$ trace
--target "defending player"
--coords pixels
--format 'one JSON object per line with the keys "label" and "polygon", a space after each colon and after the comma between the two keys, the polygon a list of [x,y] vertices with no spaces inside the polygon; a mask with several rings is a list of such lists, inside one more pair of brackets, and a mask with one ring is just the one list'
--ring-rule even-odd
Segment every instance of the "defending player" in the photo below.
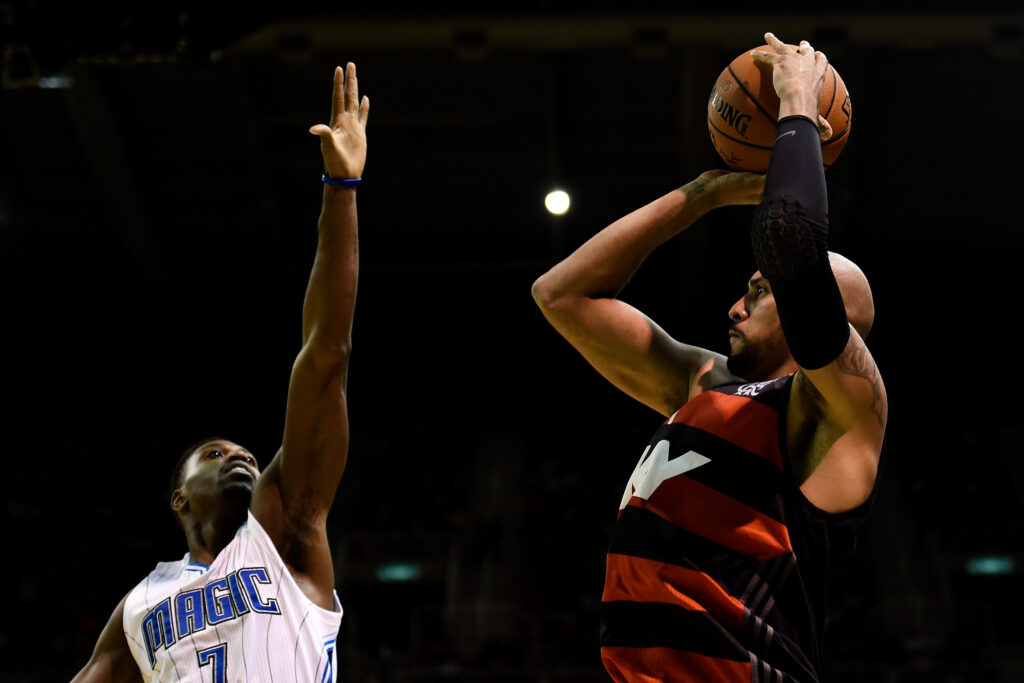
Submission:
{"label": "defending player", "polygon": [[[839,553],[849,551],[872,499],[887,416],[887,400],[881,377],[863,341],[874,317],[870,289],[861,271],[849,261],[827,251],[827,201],[818,128],[818,103],[827,61],[805,41],[795,50],[766,34],[771,49],[756,57],[770,66],[781,103],[778,131],[767,176],[712,171],[610,225],[535,282],[533,293],[546,318],[604,376],[625,392],[668,417],[643,453],[624,494],[608,552],[602,610],[602,657],[609,674],[617,681],[816,681],[826,617],[825,595],[828,569]],[[758,271],[730,312],[729,357],[677,342],[647,317],[615,297],[651,250],[681,232],[709,210],[722,206],[759,203],[751,234]]]}
{"label": "defending player", "polygon": [[309,130],[321,138],[325,178],[318,244],[303,308],[302,347],[292,368],[282,446],[261,474],[252,455],[241,446],[222,439],[207,440],[186,451],[175,470],[170,504],[185,532],[189,551],[181,561],[161,563],[120,602],[101,634],[90,660],[75,678],[76,682],[197,680],[333,681],[336,668],[335,641],[343,612],[334,589],[334,575],[325,522],[346,463],[349,433],[346,403],[346,383],[358,270],[356,186],[365,166],[368,98],[359,99],[355,65],[335,69],[330,126],[317,124]]}

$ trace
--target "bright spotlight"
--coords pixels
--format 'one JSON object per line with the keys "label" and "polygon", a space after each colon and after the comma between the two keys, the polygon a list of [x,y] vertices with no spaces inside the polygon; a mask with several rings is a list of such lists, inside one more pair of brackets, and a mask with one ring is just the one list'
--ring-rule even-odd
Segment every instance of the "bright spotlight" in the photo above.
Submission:
{"label": "bright spotlight", "polygon": [[547,194],[544,201],[545,206],[550,213],[556,215],[563,215],[568,211],[570,204],[570,198],[568,194],[561,190],[554,190]]}

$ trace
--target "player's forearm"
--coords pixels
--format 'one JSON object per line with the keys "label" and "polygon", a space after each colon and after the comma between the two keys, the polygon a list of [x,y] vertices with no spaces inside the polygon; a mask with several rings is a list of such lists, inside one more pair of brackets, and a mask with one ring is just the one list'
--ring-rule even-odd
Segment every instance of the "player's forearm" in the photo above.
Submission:
{"label": "player's forearm", "polygon": [[694,181],[617,220],[586,242],[573,253],[538,279],[533,286],[534,297],[542,307],[553,304],[563,297],[613,297],[624,287],[640,265],[653,250],[687,228],[702,215],[713,207],[711,199],[702,192],[702,185]]}
{"label": "player's forearm", "polygon": [[83,669],[72,679],[72,683],[141,683],[142,677],[129,648],[123,629],[124,607],[127,596],[116,607],[100,635],[90,659]]}
{"label": "player's forearm", "polygon": [[358,225],[355,189],[333,187],[325,184],[322,208],[318,225],[318,246],[306,294],[303,311],[303,345],[315,345],[316,350],[346,354],[351,344],[351,329],[356,296],[359,260],[358,247]]}
{"label": "player's forearm", "polygon": [[760,271],[771,284],[783,332],[794,359],[804,369],[821,368],[834,360],[845,349],[850,333],[844,305],[828,256],[828,203],[817,126],[809,117],[796,116],[780,120],[777,138],[768,170],[763,203],[756,210],[751,235],[755,259]]}

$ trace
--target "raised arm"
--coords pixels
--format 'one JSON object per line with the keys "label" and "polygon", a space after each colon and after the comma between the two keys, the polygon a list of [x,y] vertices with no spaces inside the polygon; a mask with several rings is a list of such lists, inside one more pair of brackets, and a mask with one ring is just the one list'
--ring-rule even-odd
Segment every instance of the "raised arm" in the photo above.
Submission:
{"label": "raised arm", "polygon": [[870,288],[858,269],[846,260],[828,252],[828,205],[819,138],[819,129],[818,102],[828,60],[803,40],[795,50],[768,33],[766,39],[773,50],[754,53],[757,59],[772,66],[774,83],[781,100],[779,127],[766,180],[764,198],[755,215],[752,238],[757,265],[771,284],[784,334],[792,354],[801,370],[795,379],[790,428],[791,452],[803,454],[803,462],[796,463],[805,480],[805,493],[820,507],[832,511],[848,510],[866,499],[873,485],[887,417],[887,398],[880,374],[863,338],[871,324]]}
{"label": "raised arm", "polygon": [[[333,570],[326,535],[326,519],[346,463],[349,435],[346,401],[346,385],[358,272],[356,188],[325,184],[318,228],[318,245],[306,293],[302,318],[302,346],[294,363],[289,388],[282,448],[257,482],[251,510],[270,535],[306,593],[324,607],[332,606]],[[361,178],[366,158],[365,129],[369,111],[368,98],[359,99],[355,65],[349,63],[344,71],[339,66],[335,72],[330,126],[317,124],[309,130],[320,137],[325,174],[333,180]]]}
{"label": "raised arm", "polygon": [[688,400],[697,384],[717,383],[728,377],[724,356],[676,341],[640,311],[616,297],[648,255],[657,247],[680,233],[708,211],[729,204],[756,204],[761,198],[763,175],[711,171],[609,225],[533,283],[533,295],[548,321],[601,374],[622,391],[666,416]]}

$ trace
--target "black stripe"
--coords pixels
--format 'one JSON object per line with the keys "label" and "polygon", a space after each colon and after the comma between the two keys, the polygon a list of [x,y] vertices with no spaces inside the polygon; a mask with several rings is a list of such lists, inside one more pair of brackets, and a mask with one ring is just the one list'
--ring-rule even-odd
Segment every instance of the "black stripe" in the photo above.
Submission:
{"label": "black stripe", "polygon": [[[745,609],[740,631],[733,632],[704,612],[687,610],[680,606],[657,603],[637,603],[625,601],[602,602],[601,609],[601,646],[668,647],[736,661],[750,661],[754,672],[762,657],[769,657],[774,664],[770,669],[783,680],[814,682],[818,680],[806,654],[790,643],[784,632],[778,634],[771,624]],[[632,517],[659,517],[642,509],[626,508]],[[799,674],[796,678],[780,673],[787,670]],[[758,566],[748,558],[742,558],[750,565]],[[682,561],[675,564],[692,566],[690,562]],[[619,541],[619,549],[628,544]]]}
{"label": "black stripe", "polygon": [[836,134],[831,138],[829,140],[822,142],[822,147],[826,147],[841,140],[848,133],[850,126],[846,126],[840,133]]}
{"label": "black stripe", "polygon": [[776,600],[774,594],[769,594],[768,599],[765,603],[764,607],[760,612],[760,617],[763,619],[767,619],[768,615],[770,614],[776,603]]}
{"label": "black stripe", "polygon": [[759,149],[767,151],[771,150],[773,146],[766,146],[753,143],[748,140],[735,137],[729,134],[714,124],[714,119],[709,119],[709,124],[718,133],[722,136],[733,141],[755,149]]}
{"label": "black stripe", "polygon": [[[706,573],[733,596],[743,595],[745,587],[758,585],[772,563],[791,555],[762,562],[692,533],[667,521],[652,511],[635,506],[627,506],[621,513],[618,521],[613,530],[608,553],[626,555],[674,565]],[[782,584],[772,584],[777,591]]]}
{"label": "black stripe", "polygon": [[830,100],[829,105],[824,115],[824,118],[828,118],[834,105],[837,92],[838,88],[838,81],[836,75],[835,69],[829,64],[829,69],[833,75],[833,92]]}
{"label": "black stripe", "polygon": [[750,644],[757,643],[757,630],[758,626],[756,618],[749,609],[745,609],[742,616],[741,628],[743,635],[743,642],[748,646],[747,649],[752,652],[758,648],[754,647],[750,647]]}
{"label": "black stripe", "polygon": [[760,575],[757,573],[753,573],[749,581],[743,591],[739,596],[740,601],[746,605],[752,593],[762,580]]}
{"label": "black stripe", "polygon": [[778,121],[776,116],[774,116],[767,111],[756,98],[752,95],[750,91],[738,77],[732,68],[731,64],[727,67],[738,87],[742,89],[747,96],[764,115],[771,121],[777,125]]}
{"label": "black stripe", "polygon": [[742,662],[749,662],[749,654],[730,632],[703,611],[691,611],[679,606],[659,603],[615,602],[601,603],[601,647],[666,647],[716,658]]}
{"label": "black stripe", "polygon": [[795,556],[789,554],[769,560],[761,565],[760,571],[752,576],[741,594],[739,599],[751,613],[762,619],[766,619],[775,605],[775,595],[783,592],[785,584],[795,560]]}
{"label": "black stripe", "polygon": [[751,671],[751,683],[784,683],[788,677],[782,670],[776,668],[766,661],[758,659],[753,653],[750,657]]}
{"label": "black stripe", "polygon": [[793,555],[786,555],[767,561],[761,573],[764,581],[770,584],[774,584],[776,578],[781,572],[785,561],[793,558]]}
{"label": "black stripe", "polygon": [[670,564],[704,573],[747,606],[746,611],[763,619],[767,618],[775,604],[777,595],[781,594],[794,566],[795,558],[790,554],[762,562],[698,536],[668,522],[658,515],[646,509],[628,505],[622,512],[613,532],[608,552]]}
{"label": "black stripe", "polygon": [[[690,470],[683,475],[740,502],[780,523],[784,523],[783,501],[780,494],[790,488],[790,481],[785,473],[766,459],[713,434],[689,425],[677,423],[662,425],[655,433],[650,442],[652,446],[662,440],[670,442],[669,462],[691,450],[710,458],[710,462]],[[735,472],[744,472],[746,476],[736,477]]]}
{"label": "black stripe", "polygon": [[744,643],[749,651],[763,657],[768,655],[774,636],[774,628],[767,622],[746,609],[743,618],[743,627]]}
{"label": "black stripe", "polygon": [[[852,111],[851,115],[846,117],[846,127],[841,131],[833,131],[833,135],[829,140],[822,142],[822,147],[824,147],[834,143],[846,136],[850,128],[850,124],[852,119]],[[838,74],[836,71],[835,86],[832,99],[834,100],[838,92],[838,85],[839,79]],[[844,100],[849,96],[848,90]],[[831,105],[828,112],[830,113],[831,109]],[[830,115],[826,114],[826,118]],[[833,67],[829,66],[835,71]]]}
{"label": "black stripe", "polygon": [[712,565],[717,562],[734,566],[738,563],[746,563],[756,566],[756,562],[749,557],[691,533],[668,522],[658,515],[648,510],[634,506],[627,506],[622,512],[614,529],[609,548],[610,553],[629,555],[708,572],[707,560]]}
{"label": "black stripe", "polygon": [[762,388],[756,390],[756,394],[750,395],[737,393],[741,387],[749,387],[753,384],[762,384],[747,382],[733,384],[721,385],[710,390],[720,394],[738,396],[762,403],[779,411],[785,406],[789,394],[788,390],[792,377],[786,376],[765,382]]}
{"label": "black stripe", "polygon": [[746,604],[751,613],[755,615],[761,615],[761,607],[765,600],[771,600],[770,586],[762,580],[761,583],[752,600]]}

